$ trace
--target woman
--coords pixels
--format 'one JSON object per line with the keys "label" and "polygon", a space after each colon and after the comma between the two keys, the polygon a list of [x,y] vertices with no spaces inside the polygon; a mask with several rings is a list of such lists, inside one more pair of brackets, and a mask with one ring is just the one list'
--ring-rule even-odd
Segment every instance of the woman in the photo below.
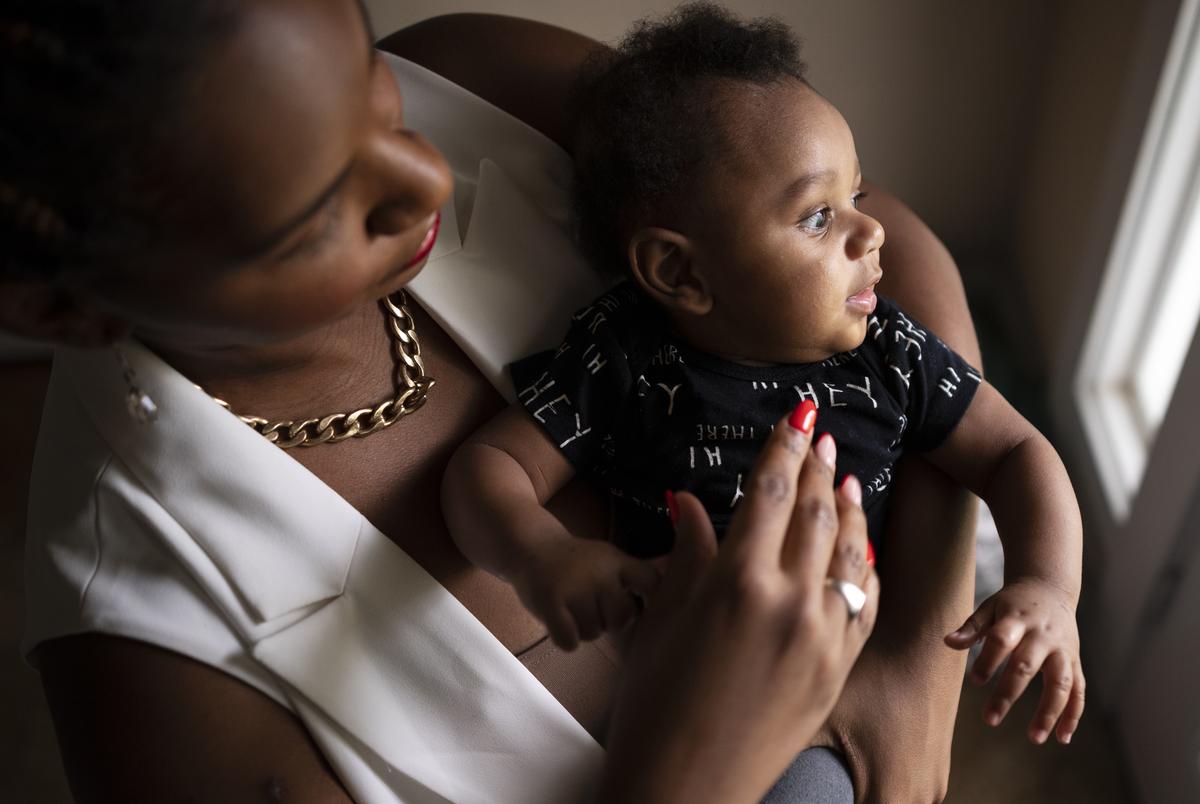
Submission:
{"label": "woman", "polygon": [[[377,299],[405,285],[422,268],[440,207],[467,244],[486,217],[456,191],[439,153],[407,127],[388,66],[371,49],[360,9],[352,2],[19,3],[1,21],[8,120],[1,196],[6,244],[1,327],[84,348],[121,341],[119,355],[90,349],[62,353],[52,382],[31,506],[31,635],[75,793],[81,800],[363,800],[457,796],[512,782],[522,754],[489,767],[487,759],[521,744],[563,760],[543,764],[551,779],[525,778],[525,801],[567,796],[593,780],[601,760],[579,725],[596,731],[615,673],[602,649],[566,656],[550,651],[509,589],[470,569],[448,543],[435,492],[450,449],[501,406],[483,373],[498,356],[463,331],[475,319],[445,300],[426,309],[409,303],[426,370],[438,379],[427,406],[368,437],[283,454],[211,404],[193,382],[238,412],[277,421],[349,409],[394,395],[392,358]],[[685,496],[680,521],[680,547],[635,647],[611,733],[604,788],[614,801],[642,797],[749,801],[811,740],[866,634],[874,598],[849,627],[845,602],[818,582],[826,574],[874,589],[871,574],[855,562],[863,530],[841,501],[840,547],[816,533],[808,501],[835,504],[817,463],[784,437],[764,454],[765,471],[787,478],[784,494],[756,494],[730,545],[714,561],[701,514]],[[822,741],[843,748],[861,795],[893,796],[889,772],[914,759],[884,749],[880,713],[911,718],[917,760],[933,769],[891,774],[934,798],[942,785],[961,658],[931,660],[925,643],[893,631],[857,668]],[[478,18],[448,18],[413,27],[384,44],[497,104],[560,143],[564,83],[593,43],[529,22]],[[877,213],[894,234],[891,290],[970,358],[977,358],[952,265],[905,209],[883,197]],[[923,689],[871,688],[880,661],[935,668],[918,675]],[[927,503],[932,486],[898,526],[939,533],[959,512]],[[442,711],[458,702],[423,696],[424,689],[475,689],[462,706],[487,721],[474,730]],[[389,640],[427,635],[425,676],[386,674],[422,651]],[[471,760],[453,754],[453,736],[499,733],[513,741],[476,747]],[[923,577],[963,578],[964,550],[948,568],[922,568]],[[127,394],[142,417],[157,422],[116,424]],[[432,597],[396,600],[395,577]],[[924,594],[959,596],[963,584],[917,587]],[[684,684],[661,668],[704,667]],[[450,737],[418,762],[407,749]],[[504,663],[515,653],[544,688]],[[504,173],[536,196],[536,177]],[[581,521],[596,521],[584,504],[567,511]]]}

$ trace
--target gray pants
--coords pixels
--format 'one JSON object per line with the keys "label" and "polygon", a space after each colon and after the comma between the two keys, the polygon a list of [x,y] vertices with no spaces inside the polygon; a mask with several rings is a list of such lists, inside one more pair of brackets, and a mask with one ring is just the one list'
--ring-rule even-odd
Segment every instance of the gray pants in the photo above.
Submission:
{"label": "gray pants", "polygon": [[827,748],[819,747],[804,750],[793,762],[762,800],[762,804],[854,804],[854,795],[852,781],[841,755]]}

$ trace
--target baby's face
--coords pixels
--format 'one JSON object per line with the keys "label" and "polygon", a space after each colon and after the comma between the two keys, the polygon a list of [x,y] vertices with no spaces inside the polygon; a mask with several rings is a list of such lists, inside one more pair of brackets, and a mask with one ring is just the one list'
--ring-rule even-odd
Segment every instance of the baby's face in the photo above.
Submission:
{"label": "baby's face", "polygon": [[885,238],[879,222],[856,209],[861,177],[852,134],[838,111],[804,83],[790,80],[765,88],[731,83],[716,100],[730,144],[701,183],[702,195],[690,231],[693,265],[708,281],[714,304],[704,323],[723,335],[721,353],[734,358],[775,363],[811,362],[858,346],[865,337],[867,317],[875,308],[874,288],[882,274],[878,255]]}

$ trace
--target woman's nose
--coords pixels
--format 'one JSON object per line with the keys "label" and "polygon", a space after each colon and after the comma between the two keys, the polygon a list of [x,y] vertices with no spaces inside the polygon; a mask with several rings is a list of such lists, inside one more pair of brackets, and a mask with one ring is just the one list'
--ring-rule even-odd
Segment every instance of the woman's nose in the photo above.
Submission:
{"label": "woman's nose", "polygon": [[870,216],[862,213],[857,213],[859,219],[855,228],[849,237],[847,243],[848,258],[855,260],[860,259],[881,248],[885,239],[885,234],[883,228],[879,222]]}
{"label": "woman's nose", "polygon": [[412,209],[394,204],[381,204],[373,208],[367,217],[367,226],[368,234],[372,237],[385,237],[399,235],[408,231],[417,221],[418,217],[414,215]]}
{"label": "woman's nose", "polygon": [[444,158],[424,139],[407,132],[395,132],[379,139],[373,148],[368,169],[373,178],[373,195],[375,200],[367,216],[368,233],[372,236],[387,236],[405,233],[441,207],[452,191],[452,177]]}

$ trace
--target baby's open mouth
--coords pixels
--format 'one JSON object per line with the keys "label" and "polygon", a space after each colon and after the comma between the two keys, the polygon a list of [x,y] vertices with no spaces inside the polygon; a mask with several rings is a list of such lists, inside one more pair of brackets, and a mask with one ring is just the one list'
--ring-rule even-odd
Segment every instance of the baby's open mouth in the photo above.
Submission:
{"label": "baby's open mouth", "polygon": [[856,293],[846,299],[846,304],[853,310],[861,314],[868,315],[874,312],[877,302],[877,298],[874,289],[880,277],[877,276],[867,285]]}

